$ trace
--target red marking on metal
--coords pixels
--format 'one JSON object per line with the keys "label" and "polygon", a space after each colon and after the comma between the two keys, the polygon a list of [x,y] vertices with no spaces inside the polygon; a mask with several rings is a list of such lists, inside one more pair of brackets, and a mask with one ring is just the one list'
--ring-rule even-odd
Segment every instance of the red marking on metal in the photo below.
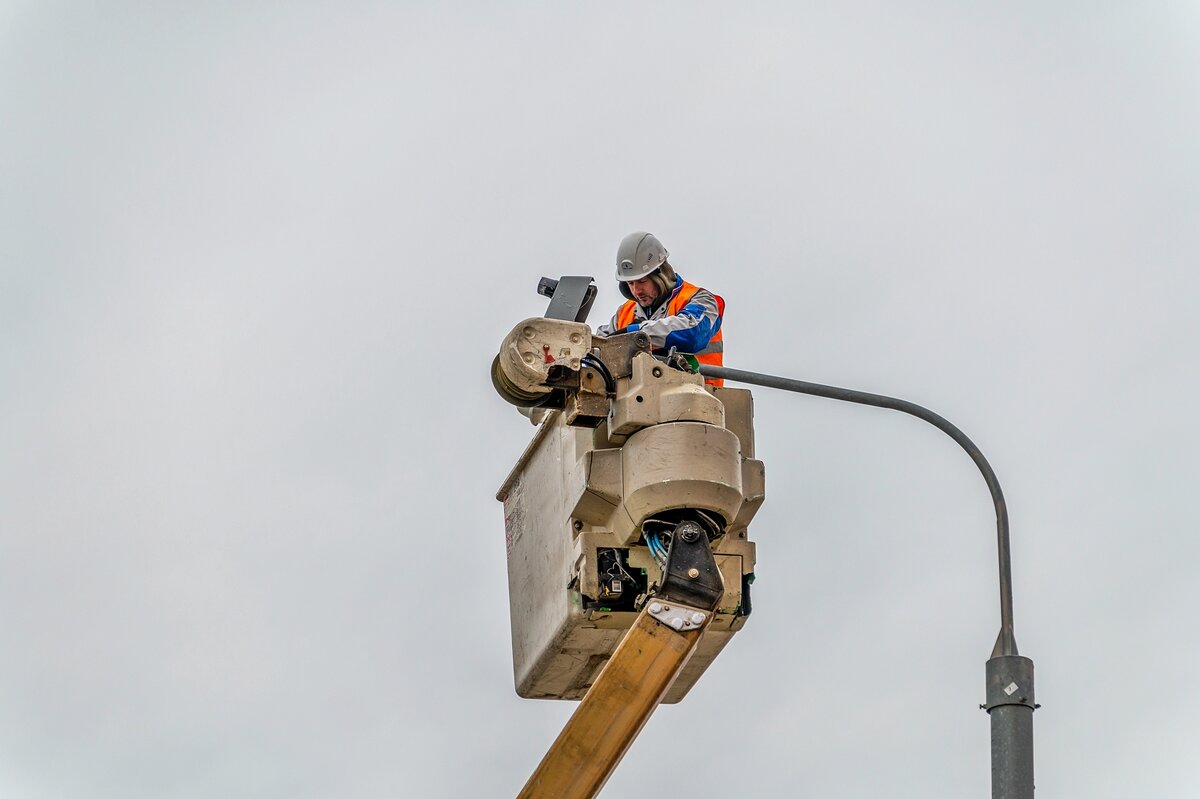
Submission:
{"label": "red marking on metal", "polygon": [[548,344],[543,344],[544,358],[544,363],[549,364],[554,363],[555,359],[550,353],[550,348]]}

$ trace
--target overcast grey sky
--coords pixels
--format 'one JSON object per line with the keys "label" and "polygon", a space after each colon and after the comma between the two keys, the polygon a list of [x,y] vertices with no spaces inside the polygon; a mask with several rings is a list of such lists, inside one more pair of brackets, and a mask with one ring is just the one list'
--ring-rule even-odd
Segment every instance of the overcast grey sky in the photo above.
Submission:
{"label": "overcast grey sky", "polygon": [[[513,694],[501,507],[492,496],[533,429],[493,394],[485,371],[504,333],[546,306],[532,291],[540,275],[593,274],[600,279],[595,325],[617,304],[611,257],[625,233],[647,228],[664,240],[680,273],[726,297],[726,365],[902,396],[929,406],[965,429],[995,465],[1012,511],[1017,643],[1037,664],[1036,756],[1039,796],[1200,796],[1197,588],[1200,290],[1200,7],[1195,3],[763,3],[735,11],[729,4],[106,3],[2,2],[0,10],[0,787],[3,798],[514,796],[574,707]],[[878,797],[987,796],[989,755],[982,671],[998,628],[993,516],[985,485],[966,456],[935,429],[894,413],[757,390],[758,449],[768,473],[768,498],[750,533],[760,543],[754,617],[683,703],[657,712],[603,795]],[[662,754],[681,741],[706,748],[702,761],[684,766]]]}

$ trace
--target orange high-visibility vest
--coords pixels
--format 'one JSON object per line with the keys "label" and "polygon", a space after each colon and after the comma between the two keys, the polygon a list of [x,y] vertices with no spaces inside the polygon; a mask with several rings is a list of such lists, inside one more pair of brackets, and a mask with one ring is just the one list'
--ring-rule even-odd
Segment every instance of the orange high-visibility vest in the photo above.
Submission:
{"label": "orange high-visibility vest", "polygon": [[[719,367],[723,365],[723,330],[719,327],[717,332],[713,335],[705,349],[697,353],[692,353],[701,364],[707,364]],[[683,280],[682,285],[668,302],[667,316],[679,315],[699,288]],[[637,306],[635,301],[629,300],[618,309],[616,324],[617,329],[622,329],[635,322],[635,310]],[[718,306],[719,318],[723,317],[724,302],[721,297],[713,294]],[[723,380],[706,378],[705,382],[715,387],[723,387]]]}

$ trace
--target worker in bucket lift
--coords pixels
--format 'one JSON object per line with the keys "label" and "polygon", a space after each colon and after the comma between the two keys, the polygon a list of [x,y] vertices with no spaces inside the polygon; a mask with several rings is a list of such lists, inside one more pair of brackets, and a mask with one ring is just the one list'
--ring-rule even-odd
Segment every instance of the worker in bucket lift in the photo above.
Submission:
{"label": "worker in bucket lift", "polygon": [[[609,323],[600,326],[595,333],[603,337],[638,331],[648,334],[654,351],[668,352],[673,348],[679,353],[691,355],[701,364],[722,366],[723,339],[721,329],[725,302],[720,296],[687,282],[677,275],[668,261],[668,252],[656,237],[646,232],[636,232],[624,237],[619,246],[616,259],[616,276],[620,292],[628,299],[616,312]],[[706,378],[707,385],[722,386],[724,381]]]}

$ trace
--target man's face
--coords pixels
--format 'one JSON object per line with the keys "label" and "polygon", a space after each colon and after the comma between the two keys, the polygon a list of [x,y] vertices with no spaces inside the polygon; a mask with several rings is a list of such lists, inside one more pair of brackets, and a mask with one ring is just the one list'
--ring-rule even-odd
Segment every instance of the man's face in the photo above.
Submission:
{"label": "man's face", "polygon": [[658,298],[659,290],[651,276],[648,276],[643,278],[627,282],[628,286],[637,303],[644,307],[649,307]]}

